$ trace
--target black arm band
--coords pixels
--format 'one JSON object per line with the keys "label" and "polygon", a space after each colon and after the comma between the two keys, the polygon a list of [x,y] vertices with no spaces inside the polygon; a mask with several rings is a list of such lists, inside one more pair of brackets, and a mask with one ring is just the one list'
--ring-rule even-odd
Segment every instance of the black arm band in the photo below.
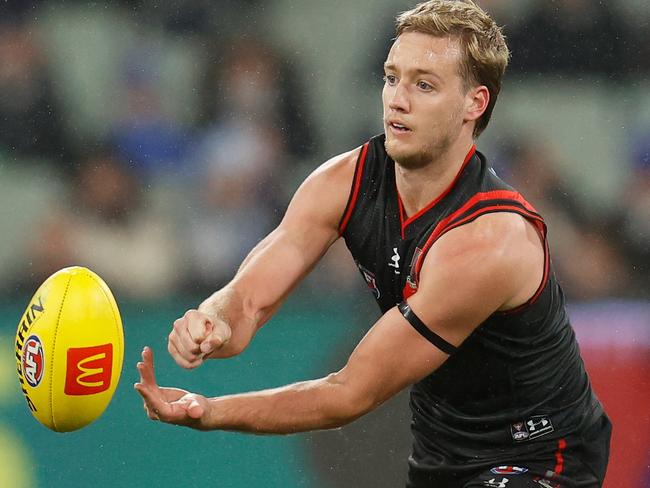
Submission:
{"label": "black arm band", "polygon": [[419,318],[412,310],[405,300],[398,305],[398,309],[404,317],[421,335],[438,348],[447,354],[452,355],[457,349],[457,347],[448,342],[430,330]]}

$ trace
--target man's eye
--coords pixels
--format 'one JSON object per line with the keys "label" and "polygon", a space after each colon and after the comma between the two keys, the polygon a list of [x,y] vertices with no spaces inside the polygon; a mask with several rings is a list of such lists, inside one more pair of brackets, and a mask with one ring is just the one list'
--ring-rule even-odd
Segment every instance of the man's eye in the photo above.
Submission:
{"label": "man's eye", "polygon": [[428,83],[424,81],[419,81],[417,84],[418,88],[419,88],[425,91],[429,91],[433,89],[433,86]]}
{"label": "man's eye", "polygon": [[393,85],[396,83],[396,77],[393,75],[384,75],[383,79],[385,83],[392,86]]}

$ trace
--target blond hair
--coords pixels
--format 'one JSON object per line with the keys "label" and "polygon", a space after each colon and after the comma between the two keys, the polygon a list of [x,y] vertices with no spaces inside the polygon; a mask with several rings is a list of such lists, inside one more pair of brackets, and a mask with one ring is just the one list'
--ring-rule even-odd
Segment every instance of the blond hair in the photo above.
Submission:
{"label": "blond hair", "polygon": [[450,37],[458,39],[463,54],[460,64],[460,75],[463,81],[465,90],[469,90],[472,86],[484,85],[489,89],[490,99],[484,114],[477,120],[474,130],[474,136],[478,137],[486,127],[489,121],[501,87],[501,80],[507,66],[510,54],[500,27],[472,0],[430,0],[419,4],[411,10],[399,14],[396,19],[396,37],[405,32],[419,32],[438,37]]}

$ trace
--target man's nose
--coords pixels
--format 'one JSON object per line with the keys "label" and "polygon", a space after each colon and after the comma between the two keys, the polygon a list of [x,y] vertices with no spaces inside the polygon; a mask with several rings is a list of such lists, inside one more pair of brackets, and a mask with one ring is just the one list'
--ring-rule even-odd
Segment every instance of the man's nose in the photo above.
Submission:
{"label": "man's nose", "polygon": [[396,111],[403,112],[409,112],[410,108],[410,104],[408,91],[406,86],[399,82],[395,87],[392,96],[389,100],[389,108]]}

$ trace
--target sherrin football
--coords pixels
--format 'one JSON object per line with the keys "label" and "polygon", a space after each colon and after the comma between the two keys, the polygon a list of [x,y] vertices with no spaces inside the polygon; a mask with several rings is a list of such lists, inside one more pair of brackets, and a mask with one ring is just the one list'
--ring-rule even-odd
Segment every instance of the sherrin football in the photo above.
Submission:
{"label": "sherrin football", "polygon": [[37,420],[50,429],[59,432],[73,431],[88,425],[99,417],[107,407],[116,389],[122,369],[124,345],[122,323],[116,302],[109,288],[98,275],[83,267],[69,267],[54,273],[37,290],[20,321],[16,335],[15,352],[19,381],[29,409]]}

